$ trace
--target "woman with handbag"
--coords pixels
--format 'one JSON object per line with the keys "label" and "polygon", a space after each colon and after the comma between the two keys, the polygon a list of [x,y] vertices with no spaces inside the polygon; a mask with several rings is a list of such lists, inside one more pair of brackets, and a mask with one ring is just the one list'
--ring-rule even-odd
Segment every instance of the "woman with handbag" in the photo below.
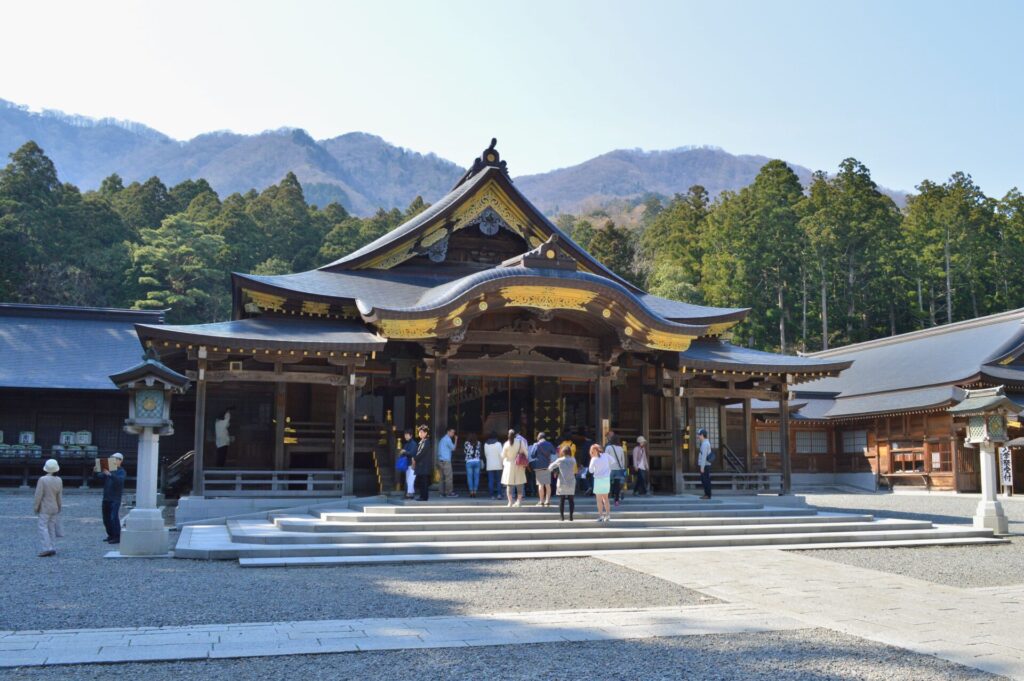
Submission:
{"label": "woman with handbag", "polygon": [[609,463],[611,468],[610,478],[611,484],[611,493],[615,507],[619,506],[622,495],[622,489],[625,482],[626,474],[626,458],[624,450],[617,435],[613,434],[609,437],[607,445],[604,452],[610,459]]}
{"label": "woman with handbag", "polygon": [[[523,498],[526,479],[526,468],[528,464],[527,448],[516,436],[516,430],[510,429],[502,451],[502,458],[504,467],[502,475],[502,484],[506,486],[507,502],[508,507],[520,507]],[[515,487],[516,498],[513,503],[513,487]]]}

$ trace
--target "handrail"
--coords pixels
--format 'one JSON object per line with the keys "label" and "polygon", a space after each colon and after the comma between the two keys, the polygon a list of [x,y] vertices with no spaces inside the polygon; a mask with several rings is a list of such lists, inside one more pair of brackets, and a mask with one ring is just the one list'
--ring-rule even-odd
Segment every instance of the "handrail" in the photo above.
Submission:
{"label": "handrail", "polygon": [[338,496],[342,493],[344,478],[344,471],[328,470],[232,470],[216,469],[204,471],[204,495],[209,496]]}
{"label": "handrail", "polygon": [[725,462],[730,466],[735,473],[746,473],[746,463],[736,455],[726,443],[722,442],[720,445]]}

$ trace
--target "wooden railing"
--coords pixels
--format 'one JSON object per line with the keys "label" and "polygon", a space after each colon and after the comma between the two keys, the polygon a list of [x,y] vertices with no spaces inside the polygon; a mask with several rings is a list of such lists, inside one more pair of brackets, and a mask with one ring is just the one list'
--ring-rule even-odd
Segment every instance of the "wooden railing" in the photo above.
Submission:
{"label": "wooden railing", "polygon": [[[724,490],[750,492],[780,492],[782,485],[782,475],[778,473],[711,473],[712,490]],[[683,473],[683,490],[702,490],[699,473]]]}
{"label": "wooden railing", "polygon": [[341,496],[344,477],[344,471],[322,470],[292,471],[253,470],[206,470],[204,474],[204,493],[206,497],[245,496],[259,497],[264,496],[282,497],[291,496],[305,497],[314,496]]}

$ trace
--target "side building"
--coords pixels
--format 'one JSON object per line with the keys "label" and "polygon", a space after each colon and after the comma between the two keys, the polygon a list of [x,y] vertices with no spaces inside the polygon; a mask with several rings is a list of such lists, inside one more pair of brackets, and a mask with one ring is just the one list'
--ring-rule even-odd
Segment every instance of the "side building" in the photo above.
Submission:
{"label": "side building", "polygon": [[[61,474],[67,483],[87,485],[95,458],[123,451],[128,477],[134,478],[137,438],[122,431],[127,412],[127,399],[111,382],[108,376],[139,362],[142,352],[135,329],[135,324],[161,325],[164,312],[20,304],[0,304],[0,481],[7,485],[33,485],[46,458],[57,458],[61,466]],[[192,425],[190,418],[181,417],[181,426],[170,440],[169,453],[191,449]]]}
{"label": "side building", "polygon": [[[1024,308],[998,314],[809,354],[808,358],[850,361],[853,365],[840,376],[805,382],[794,389],[790,412],[790,439],[796,483],[834,481],[870,486],[877,480],[888,487],[902,484],[962,492],[980,491],[979,450],[963,446],[965,425],[954,420],[947,409],[963,400],[963,390],[1002,385],[1012,400],[1024,405]],[[762,404],[757,429],[758,465],[771,467],[780,449],[778,404]],[[1012,451],[1015,491],[1024,492],[1024,452]],[[1011,422],[1013,437],[1021,434],[1020,422]]]}

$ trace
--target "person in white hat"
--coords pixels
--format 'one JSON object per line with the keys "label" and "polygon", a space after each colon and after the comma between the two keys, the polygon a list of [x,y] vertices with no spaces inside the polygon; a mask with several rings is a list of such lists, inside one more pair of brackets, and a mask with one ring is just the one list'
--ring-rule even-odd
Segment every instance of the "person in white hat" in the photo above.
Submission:
{"label": "person in white hat", "polygon": [[37,483],[34,498],[34,511],[37,515],[41,550],[38,556],[43,557],[56,555],[55,544],[56,538],[63,536],[61,528],[59,515],[62,509],[62,480],[55,475],[60,469],[58,462],[51,458],[45,462],[43,469],[46,474],[39,479]]}
{"label": "person in white hat", "polygon": [[124,458],[121,453],[115,453],[109,459],[108,464],[109,470],[101,472],[104,479],[104,485],[102,505],[103,522],[107,533],[106,543],[118,544],[120,540],[120,525],[119,512],[127,473],[121,467]]}

